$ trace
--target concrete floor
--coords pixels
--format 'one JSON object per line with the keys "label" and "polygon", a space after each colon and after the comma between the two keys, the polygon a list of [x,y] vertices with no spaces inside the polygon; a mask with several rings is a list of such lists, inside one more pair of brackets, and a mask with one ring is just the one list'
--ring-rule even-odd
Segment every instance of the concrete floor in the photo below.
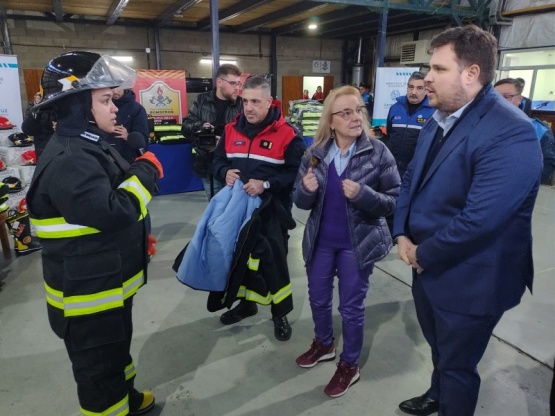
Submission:
{"label": "concrete floor", "polygon": [[[369,415],[374,416],[403,415],[397,407],[400,401],[421,394],[427,389],[431,369],[430,354],[417,323],[410,291],[410,271],[393,252],[377,264],[367,299],[365,339],[361,362],[361,380],[342,398],[329,399],[322,391],[335,371],[334,363],[324,363],[308,370],[298,368],[293,360],[310,346],[313,326],[307,298],[306,280],[300,250],[306,212],[293,210],[298,224],[290,239],[290,262],[295,308],[289,316],[294,329],[290,342],[279,342],[274,337],[269,308],[261,307],[257,315],[232,326],[222,327],[216,314],[206,312],[207,293],[192,290],[177,281],[171,266],[176,255],[191,237],[206,203],[203,192],[190,193],[156,197],[150,205],[158,251],[151,264],[149,284],[135,297],[135,333],[132,351],[138,371],[137,387],[154,391],[158,405],[150,414],[168,416],[232,416]],[[482,385],[476,416],[546,416],[555,352],[555,188],[542,185],[534,215],[535,261],[536,275],[534,296],[526,294],[521,305],[506,314],[497,328],[480,365]],[[47,322],[39,252],[25,257],[0,261],[0,416],[77,416],[79,410],[70,364],[61,340],[54,336]],[[334,326],[341,349],[340,320],[338,314]]]}

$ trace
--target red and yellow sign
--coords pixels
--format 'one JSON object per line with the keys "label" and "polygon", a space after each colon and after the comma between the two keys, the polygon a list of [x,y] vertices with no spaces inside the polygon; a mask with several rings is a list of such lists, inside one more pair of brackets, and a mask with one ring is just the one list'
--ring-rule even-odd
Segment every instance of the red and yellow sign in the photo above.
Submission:
{"label": "red and yellow sign", "polygon": [[141,105],[145,108],[146,112],[154,118],[155,124],[181,124],[183,118],[187,113],[186,87],[184,70],[137,70],[137,80],[133,89]]}

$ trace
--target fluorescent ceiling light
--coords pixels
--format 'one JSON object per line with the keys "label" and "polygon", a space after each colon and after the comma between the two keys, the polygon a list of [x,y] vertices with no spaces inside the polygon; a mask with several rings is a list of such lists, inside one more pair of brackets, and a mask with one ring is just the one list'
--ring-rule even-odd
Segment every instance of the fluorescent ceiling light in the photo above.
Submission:
{"label": "fluorescent ceiling light", "polygon": [[[231,60],[223,59],[219,61],[220,65],[225,64],[231,64],[236,65],[237,63],[237,61],[235,60]],[[201,58],[200,61],[201,64],[212,64],[212,59],[210,58]]]}
{"label": "fluorescent ceiling light", "polygon": [[121,62],[131,62],[133,61],[133,57],[131,56],[113,56],[113,58]]}
{"label": "fluorescent ceiling light", "polygon": [[308,29],[313,30],[317,29],[317,24],[312,23],[308,25]]}

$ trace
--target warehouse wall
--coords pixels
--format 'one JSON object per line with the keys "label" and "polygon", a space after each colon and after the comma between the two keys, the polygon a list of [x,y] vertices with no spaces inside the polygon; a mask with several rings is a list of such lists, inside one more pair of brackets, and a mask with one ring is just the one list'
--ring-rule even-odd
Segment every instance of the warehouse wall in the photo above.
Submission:
{"label": "warehouse wall", "polygon": [[[154,30],[149,27],[106,26],[102,25],[28,21],[8,19],[8,28],[13,51],[19,60],[23,108],[26,108],[26,94],[22,69],[43,68],[50,59],[64,52],[77,49],[88,50],[115,55],[131,55],[135,58],[132,67],[139,69],[149,68],[156,69],[156,56],[154,46]],[[278,97],[281,93],[281,75],[312,75],[312,60],[331,60],[331,73],[335,78],[336,86],[341,82],[341,40],[323,40],[316,38],[296,38],[278,37],[277,42],[278,80]],[[161,69],[185,69],[190,77],[211,77],[210,65],[200,64],[200,58],[210,55],[212,45],[210,32],[197,32],[163,29],[160,32],[161,56]],[[233,56],[242,70],[251,73],[269,73],[270,37],[264,36],[221,33],[220,38],[220,59]],[[151,48],[150,56],[144,51],[147,46]]]}

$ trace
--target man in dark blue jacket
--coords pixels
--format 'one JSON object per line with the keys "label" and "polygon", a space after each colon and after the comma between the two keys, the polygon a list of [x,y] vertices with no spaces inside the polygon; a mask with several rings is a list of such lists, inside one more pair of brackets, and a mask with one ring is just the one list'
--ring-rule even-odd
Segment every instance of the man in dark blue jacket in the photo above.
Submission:
{"label": "man in dark blue jacket", "polygon": [[497,41],[493,35],[473,25],[447,29],[432,39],[430,69],[425,79],[429,102],[437,110],[421,131],[414,157],[403,180],[394,218],[394,237],[397,241],[399,257],[413,268],[412,291],[419,323],[425,338],[430,346],[433,368],[430,387],[424,394],[402,402],[399,406],[402,411],[413,415],[472,416],[476,407],[480,385],[477,366],[485,351],[493,330],[505,312],[518,304],[526,288],[531,288],[533,279],[532,236],[531,226],[532,214],[538,190],[542,163],[541,150],[533,127],[526,115],[494,91],[491,83],[496,73]]}
{"label": "man in dark blue jacket", "polygon": [[129,89],[115,88],[113,91],[113,101],[118,109],[116,123],[115,132],[110,135],[109,140],[110,144],[114,145],[121,155],[131,164],[137,156],[136,150],[127,145],[127,139],[129,134],[133,132],[138,132],[144,137],[144,144],[143,148],[146,150],[148,146],[149,136],[148,124],[146,110],[141,104],[137,102],[135,93]]}
{"label": "man in dark blue jacket", "polygon": [[409,164],[413,157],[417,142],[418,136],[422,127],[431,116],[435,110],[429,105],[426,90],[424,86],[424,80],[425,74],[416,70],[411,76],[408,81],[407,90],[407,94],[397,98],[397,102],[390,107],[387,119],[387,135],[385,142],[395,159],[401,180]]}

